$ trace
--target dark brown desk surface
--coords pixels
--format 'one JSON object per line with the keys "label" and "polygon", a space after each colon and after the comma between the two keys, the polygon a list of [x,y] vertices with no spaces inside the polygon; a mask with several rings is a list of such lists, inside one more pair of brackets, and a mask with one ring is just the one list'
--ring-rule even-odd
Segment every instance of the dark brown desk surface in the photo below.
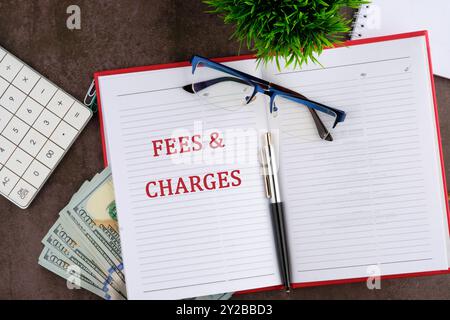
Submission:
{"label": "dark brown desk surface", "polygon": [[[194,53],[212,57],[236,55],[239,47],[237,43],[228,39],[233,29],[229,26],[225,26],[219,18],[205,13],[206,7],[198,0],[123,0],[105,1],[79,0],[75,1],[57,0],[0,0],[0,44],[78,98],[82,99],[90,83],[93,71],[187,60]],[[97,299],[94,295],[82,290],[67,290],[64,280],[38,266],[37,260],[42,247],[40,241],[57,218],[57,214],[83,182],[102,169],[102,156],[98,120],[95,116],[28,210],[22,211],[0,196],[0,299]],[[290,295],[280,292],[274,292],[242,295],[239,299],[375,299],[450,298],[450,275],[382,281],[382,290],[369,291],[364,283],[329,286],[294,290]],[[445,157],[450,162],[450,80],[436,77],[436,84]],[[66,8],[73,3],[79,4],[82,11],[82,30],[70,32],[66,27]]]}

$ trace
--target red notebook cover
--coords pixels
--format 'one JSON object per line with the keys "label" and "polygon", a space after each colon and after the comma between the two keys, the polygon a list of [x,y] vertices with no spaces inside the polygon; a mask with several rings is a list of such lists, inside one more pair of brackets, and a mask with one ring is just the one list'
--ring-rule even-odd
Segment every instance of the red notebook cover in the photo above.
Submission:
{"label": "red notebook cover", "polygon": [[[378,37],[348,41],[334,47],[328,48],[325,50],[331,50],[334,48],[344,46],[354,46],[372,43],[424,36],[426,41],[430,75],[430,79],[432,90],[436,125],[439,144],[439,156],[440,158],[444,192],[447,194],[447,188],[441,138],[438,115],[437,101],[432,67],[431,54],[428,33],[427,31],[418,31],[414,32]],[[190,66],[190,62],[180,62],[138,67],[120,69],[98,72],[94,74],[95,80],[98,104],[101,137],[105,167],[108,166],[104,129],[102,115],[102,109],[99,91],[98,78],[101,76],[114,75],[173,68]],[[360,278],[332,280],[314,282],[296,283],[292,284],[293,288],[297,288],[346,283],[361,282],[367,281],[368,277]],[[381,279],[388,279],[414,277],[423,276],[445,274],[450,273],[450,269],[442,270],[393,275],[381,276]],[[255,55],[241,55],[236,56],[212,59],[217,62],[226,62],[249,59],[254,59]],[[238,292],[238,294],[284,289],[283,285],[255,289]],[[447,221],[450,229],[450,212],[448,202],[446,202]]]}

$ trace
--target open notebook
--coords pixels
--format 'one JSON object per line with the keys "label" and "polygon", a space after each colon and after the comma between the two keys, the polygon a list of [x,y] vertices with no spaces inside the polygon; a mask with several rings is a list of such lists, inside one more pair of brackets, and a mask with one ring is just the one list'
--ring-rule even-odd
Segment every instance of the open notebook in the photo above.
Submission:
{"label": "open notebook", "polygon": [[[436,105],[426,31],[407,34],[349,42],[346,47],[327,49],[320,57],[321,66],[310,64],[300,69],[284,68],[280,73],[274,65],[258,66],[251,56],[218,60],[235,68],[300,92],[309,98],[346,111],[347,118],[334,133],[335,141],[303,142],[281,133],[278,142],[282,193],[286,212],[293,287],[361,280],[378,270],[383,277],[448,272],[448,232],[445,182],[440,145]],[[96,81],[101,107],[105,152],[113,174],[128,294],[131,299],[177,299],[217,293],[279,287],[281,283],[268,204],[258,158],[258,142],[251,139],[232,141],[229,135],[223,135],[225,144],[244,157],[239,161],[216,161],[225,155],[217,150],[205,156],[206,150],[185,157],[161,152],[156,156],[153,142],[173,137],[200,135],[199,141],[206,145],[210,132],[228,133],[238,129],[241,136],[267,128],[267,107],[263,98],[251,109],[231,112],[209,106],[180,88],[193,81],[189,63],[174,64],[96,73]],[[190,182],[203,180],[209,173],[209,182],[216,181],[215,187],[192,193]],[[297,126],[289,117],[279,117],[279,127]],[[188,192],[175,192],[180,179],[186,182]],[[170,178],[174,189],[154,187]]]}

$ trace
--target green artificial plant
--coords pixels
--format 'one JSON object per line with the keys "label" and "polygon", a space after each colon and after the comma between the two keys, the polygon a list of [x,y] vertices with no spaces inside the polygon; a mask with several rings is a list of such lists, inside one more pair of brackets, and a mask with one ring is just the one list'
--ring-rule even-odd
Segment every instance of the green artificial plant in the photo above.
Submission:
{"label": "green artificial plant", "polygon": [[218,14],[223,17],[225,23],[235,25],[235,31],[233,37],[246,44],[248,48],[254,51],[259,60],[266,63],[275,59],[279,68],[279,58],[285,58],[288,65],[293,63],[300,66],[309,61],[317,62],[316,57],[325,48],[341,42],[344,35],[350,31],[351,25],[351,20],[345,18],[341,13],[341,8],[356,8],[368,2],[367,0],[202,0],[212,8],[209,12]]}

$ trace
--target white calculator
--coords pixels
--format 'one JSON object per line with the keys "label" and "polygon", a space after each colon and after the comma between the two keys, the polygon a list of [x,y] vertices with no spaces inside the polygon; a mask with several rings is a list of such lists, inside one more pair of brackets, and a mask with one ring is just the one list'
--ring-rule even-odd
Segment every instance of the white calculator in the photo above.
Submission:
{"label": "white calculator", "polygon": [[0,47],[0,193],[22,209],[26,209],[30,204],[92,116],[92,111],[4,49]]}

